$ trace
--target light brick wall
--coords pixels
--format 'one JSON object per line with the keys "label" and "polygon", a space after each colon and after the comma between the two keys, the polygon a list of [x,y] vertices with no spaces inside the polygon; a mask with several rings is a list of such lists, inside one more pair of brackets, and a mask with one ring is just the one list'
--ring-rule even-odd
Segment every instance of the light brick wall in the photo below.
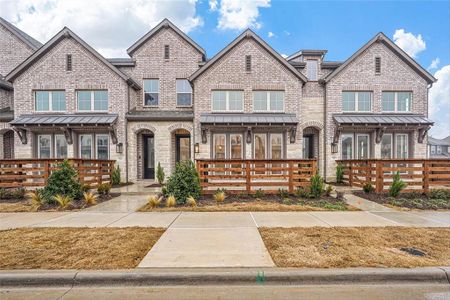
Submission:
{"label": "light brick wall", "polygon": [[[335,113],[342,113],[342,90],[352,90],[373,91],[373,113],[382,113],[381,105],[382,91],[412,91],[412,112],[416,113],[420,113],[427,116],[427,108],[428,104],[427,93],[427,82],[382,43],[375,43],[370,47],[337,75],[326,84],[326,144],[325,146],[327,159],[326,164],[326,172],[328,180],[334,180],[335,176],[336,160],[341,158],[340,140],[338,153],[331,154],[331,145],[333,138],[335,126],[332,116]],[[410,142],[412,147],[410,156],[417,158],[426,157],[426,139],[423,144],[417,144],[417,132],[413,134],[414,139],[410,138]],[[374,61],[377,56],[381,57],[381,75],[376,75],[375,70]],[[375,153],[376,157],[379,153]]]}
{"label": "light brick wall", "polygon": [[6,108],[9,107],[12,109],[13,105],[13,95],[14,95],[13,91],[6,90],[2,89],[0,89],[0,109]]}
{"label": "light brick wall", "polygon": [[[285,113],[296,113],[298,118],[301,119],[299,114],[302,97],[302,82],[290,71],[278,61],[269,53],[251,38],[243,40],[226,54],[218,61],[196,79],[194,82],[195,105],[194,110],[194,122],[195,142],[200,144],[200,153],[196,154],[196,158],[210,158],[211,137],[208,133],[208,143],[203,145],[201,141],[200,114],[211,112],[211,91],[217,89],[244,90],[244,113],[251,113],[253,110],[252,104],[253,100],[252,90],[284,90]],[[296,141],[294,145],[287,141],[287,158],[297,158],[301,157],[301,149],[299,140],[301,136],[300,131],[297,131]],[[252,63],[252,72],[245,72],[245,55],[251,55]],[[247,158],[251,158],[251,147],[247,146]]]}

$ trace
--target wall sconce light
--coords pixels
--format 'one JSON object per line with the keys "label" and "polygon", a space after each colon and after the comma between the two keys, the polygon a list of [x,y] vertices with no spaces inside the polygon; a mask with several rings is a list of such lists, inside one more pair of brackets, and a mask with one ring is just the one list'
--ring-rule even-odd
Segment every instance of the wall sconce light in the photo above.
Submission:
{"label": "wall sconce light", "polygon": [[247,128],[246,139],[246,143],[249,144],[251,143],[252,136],[252,132],[250,127]]}
{"label": "wall sconce light", "polygon": [[203,144],[206,144],[207,142],[207,131],[206,129],[202,129],[201,132],[201,139]]}
{"label": "wall sconce light", "polygon": [[196,153],[197,155],[200,151],[199,147],[199,143],[195,143],[194,148],[195,155]]}
{"label": "wall sconce light", "polygon": [[338,144],[336,143],[332,143],[331,146],[331,152],[333,153],[337,153],[338,151]]}
{"label": "wall sconce light", "polygon": [[117,143],[116,146],[116,153],[122,153],[123,151],[123,143]]}
{"label": "wall sconce light", "polygon": [[297,129],[296,127],[292,127],[290,131],[290,141],[291,145],[293,143],[295,143]]}

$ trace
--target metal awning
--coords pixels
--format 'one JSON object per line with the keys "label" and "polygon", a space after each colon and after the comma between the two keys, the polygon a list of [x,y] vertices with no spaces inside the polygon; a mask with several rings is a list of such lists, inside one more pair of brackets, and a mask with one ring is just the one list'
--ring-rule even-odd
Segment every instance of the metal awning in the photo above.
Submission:
{"label": "metal awning", "polygon": [[251,125],[295,125],[299,122],[295,114],[275,114],[271,113],[266,114],[260,113],[244,113],[240,114],[236,113],[228,114],[221,114],[209,113],[207,114],[202,114],[200,117],[200,123],[203,125],[240,125],[244,126]]}
{"label": "metal awning", "polygon": [[126,114],[127,120],[132,121],[193,121],[194,117],[194,114],[192,110],[168,111],[159,110],[149,111],[135,111],[133,110]]}
{"label": "metal awning", "polygon": [[118,116],[117,114],[59,114],[51,115],[47,114],[43,115],[39,114],[32,115],[22,115],[13,120],[9,124],[16,127],[28,127],[32,126],[47,127],[51,127],[53,126],[60,127],[105,126],[110,126],[114,125],[117,120]]}
{"label": "metal awning", "polygon": [[407,125],[429,126],[434,124],[434,122],[422,115],[416,114],[384,114],[380,115],[374,114],[369,115],[367,114],[334,114],[333,117],[334,121],[340,126],[348,125],[351,126],[357,125],[372,126],[390,126]]}

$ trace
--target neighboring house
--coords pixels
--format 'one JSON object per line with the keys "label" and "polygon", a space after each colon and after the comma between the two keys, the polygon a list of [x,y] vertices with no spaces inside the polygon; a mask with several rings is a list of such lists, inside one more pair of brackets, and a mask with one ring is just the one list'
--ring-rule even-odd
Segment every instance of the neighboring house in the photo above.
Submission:
{"label": "neighboring house", "polygon": [[428,145],[429,157],[432,158],[450,158],[450,136],[447,137],[443,139],[437,139],[430,136],[429,138],[428,136]]}
{"label": "neighboring house", "polygon": [[325,61],[326,50],[302,50],[285,59],[251,30],[246,30],[216,55],[208,60],[203,49],[168,20],[164,20],[128,49],[129,58],[104,58],[67,27],[24,60],[6,76],[8,89],[14,88],[14,120],[10,122],[16,131],[14,156],[18,158],[57,157],[107,158],[116,160],[122,171],[123,178],[132,181],[145,178],[154,178],[158,162],[170,175],[177,161],[192,158],[251,159],[318,158],[320,172],[328,180],[334,180],[337,158],[423,158],[427,156],[426,135],[433,122],[427,118],[428,89],[435,79],[384,35],[379,33],[345,62]]}

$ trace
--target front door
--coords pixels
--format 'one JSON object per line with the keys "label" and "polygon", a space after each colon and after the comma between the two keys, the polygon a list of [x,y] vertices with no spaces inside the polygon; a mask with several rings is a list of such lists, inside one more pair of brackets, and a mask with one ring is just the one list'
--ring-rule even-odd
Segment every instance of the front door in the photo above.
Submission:
{"label": "front door", "polygon": [[184,161],[186,160],[190,160],[191,155],[190,152],[190,136],[188,135],[176,135],[176,162]]}
{"label": "front door", "polygon": [[152,135],[143,135],[143,171],[144,179],[154,179],[155,169],[154,147],[154,136]]}
{"label": "front door", "polygon": [[312,135],[304,135],[303,138],[303,158],[306,159],[310,159],[314,158],[314,136]]}

